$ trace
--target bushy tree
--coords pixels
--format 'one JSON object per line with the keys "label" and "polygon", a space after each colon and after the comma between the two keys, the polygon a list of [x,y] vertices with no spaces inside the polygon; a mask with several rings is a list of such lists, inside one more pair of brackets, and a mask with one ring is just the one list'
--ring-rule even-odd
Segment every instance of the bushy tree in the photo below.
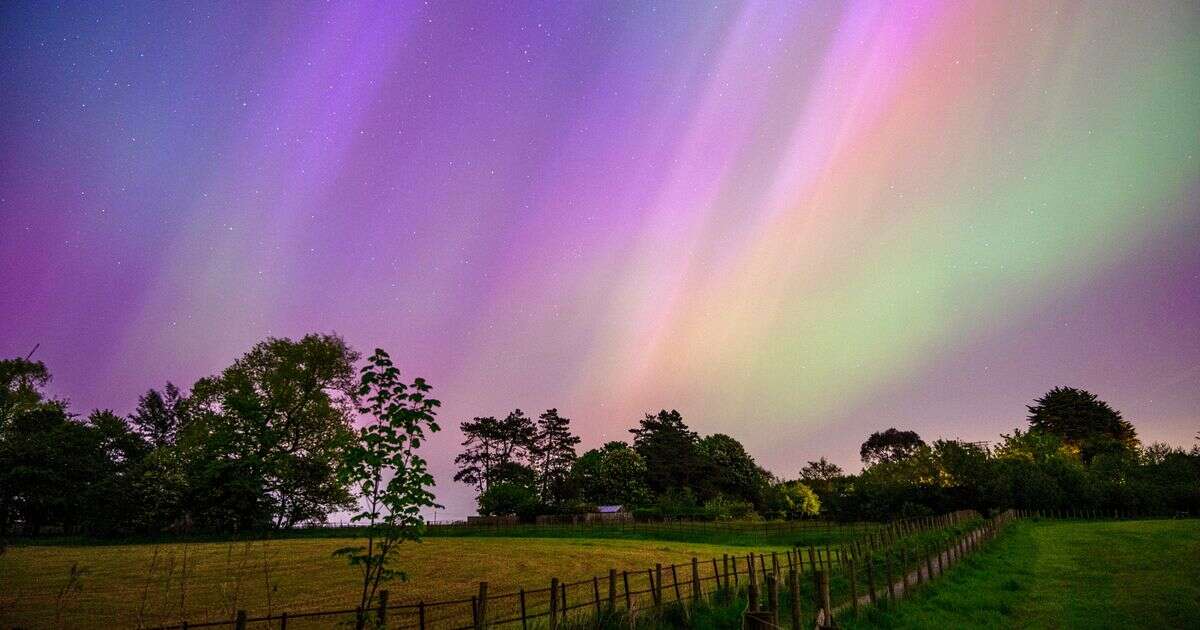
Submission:
{"label": "bushy tree", "polygon": [[103,499],[120,499],[115,496],[105,496],[96,486],[103,483],[108,473],[108,463],[105,459],[100,434],[96,429],[68,415],[62,404],[51,402],[24,409],[10,420],[0,445],[0,502],[3,506],[6,529],[14,518],[21,522],[26,533],[38,534],[48,525],[57,525],[67,532],[75,532],[88,523]]}
{"label": "bushy tree", "polygon": [[902,431],[893,427],[881,432],[875,432],[861,445],[860,455],[864,464],[871,466],[882,463],[897,462],[913,455],[926,445],[916,432],[906,430]]}
{"label": "bushy tree", "polygon": [[819,515],[821,508],[821,503],[815,492],[806,485],[798,481],[776,483],[771,490],[771,510],[787,519],[795,519]]}
{"label": "bushy tree", "polygon": [[650,492],[645,482],[647,471],[645,462],[637,452],[624,442],[610,441],[601,448],[588,451],[577,459],[572,470],[572,479],[581,492],[583,499],[591,504],[618,504],[632,507],[645,505],[650,500]]}
{"label": "bushy tree", "polygon": [[703,497],[715,493],[736,501],[750,502],[758,511],[766,508],[766,495],[770,485],[770,474],[760,467],[739,441],[725,434],[713,434],[700,439],[697,444],[697,449],[700,455],[705,478],[703,483],[694,484],[692,489]]}
{"label": "bushy tree", "polygon": [[844,476],[844,470],[823,456],[818,461],[809,461],[800,471],[800,481],[818,493],[828,493],[832,492],[833,483]]}
{"label": "bushy tree", "polygon": [[526,519],[531,518],[537,514],[541,506],[538,495],[535,489],[527,485],[516,482],[506,481],[492,484],[478,499],[479,513],[486,516],[497,516],[516,515]]}
{"label": "bushy tree", "polygon": [[1055,387],[1028,407],[1030,429],[1056,436],[1066,444],[1079,449],[1085,463],[1100,453],[1136,449],[1138,444],[1136,432],[1131,424],[1123,418],[1119,412],[1090,392],[1070,387]]}
{"label": "bushy tree", "polygon": [[34,410],[46,400],[43,389],[49,382],[51,378],[50,372],[42,362],[19,358],[0,360],[0,431],[19,415],[25,412]]}
{"label": "bushy tree", "polygon": [[648,414],[641,420],[638,427],[630,430],[634,437],[634,448],[644,461],[646,468],[646,483],[652,492],[660,495],[672,490],[691,489],[694,483],[700,482],[704,473],[704,462],[698,450],[698,435],[687,427],[678,411],[661,410],[657,415]]}
{"label": "bushy tree", "polygon": [[430,490],[434,483],[425,461],[417,452],[428,433],[439,431],[435,413],[441,402],[428,396],[432,388],[421,377],[406,385],[400,378],[400,373],[384,350],[376,349],[361,372],[357,396],[363,402],[357,411],[370,417],[348,446],[339,472],[341,480],[354,489],[361,510],[350,519],[364,527],[367,545],[338,549],[333,555],[346,558],[359,571],[361,587],[356,626],[362,628],[381,585],[392,578],[405,579],[405,574],[391,566],[397,546],[405,541],[420,540],[424,527],[421,509],[438,507]]}
{"label": "bushy tree", "polygon": [[189,403],[189,425],[184,432],[184,453],[188,463],[190,492],[202,499],[221,498],[229,502],[215,505],[204,500],[210,526],[248,528],[267,526],[288,527],[303,521],[324,519],[328,513],[351,506],[351,498],[336,476],[343,452],[352,437],[350,422],[354,403],[354,364],[360,356],[338,336],[311,334],[297,341],[276,337],[260,343],[219,375],[202,379],[194,385]]}

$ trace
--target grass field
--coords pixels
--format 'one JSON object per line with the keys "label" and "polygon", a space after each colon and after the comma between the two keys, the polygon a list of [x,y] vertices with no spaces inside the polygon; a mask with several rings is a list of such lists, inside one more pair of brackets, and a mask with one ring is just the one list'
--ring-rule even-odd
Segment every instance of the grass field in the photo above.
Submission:
{"label": "grass field", "polygon": [[986,550],[968,559],[933,585],[890,611],[874,611],[860,619],[845,619],[845,628],[1200,628],[1200,522],[1193,520],[1072,522],[1068,521],[1021,522],[1014,524]]}
{"label": "grass field", "polygon": [[[192,621],[230,618],[232,610],[246,609],[251,616],[284,610],[291,612],[352,607],[356,600],[355,575],[343,560],[332,557],[333,550],[354,543],[351,539],[303,538],[249,543],[221,542],[145,545],[12,546],[0,559],[0,627],[134,627],[178,622],[182,617]],[[408,573],[408,582],[390,584],[392,601],[443,600],[473,595],[479,581],[488,580],[493,593],[545,586],[553,575],[569,582],[606,572],[608,568],[644,570],[658,561],[667,564],[720,556],[724,551],[746,553],[746,548],[712,543],[600,539],[479,538],[430,538],[419,544],[404,544],[397,565]],[[68,583],[72,563],[85,570],[77,593],[67,593],[59,604],[59,595]]]}

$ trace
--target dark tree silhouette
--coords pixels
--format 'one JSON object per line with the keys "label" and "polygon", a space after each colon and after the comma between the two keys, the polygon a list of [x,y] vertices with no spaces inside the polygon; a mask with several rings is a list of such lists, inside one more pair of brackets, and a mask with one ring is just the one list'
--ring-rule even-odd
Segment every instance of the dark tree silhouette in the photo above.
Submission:
{"label": "dark tree silhouette", "polygon": [[587,451],[575,461],[571,473],[574,483],[579,489],[585,501],[597,504],[619,504],[632,507],[642,505],[650,500],[650,493],[645,481],[647,470],[645,462],[637,452],[624,442],[610,441],[601,448]]}
{"label": "dark tree silhouette", "polygon": [[567,481],[572,465],[576,458],[576,446],[582,441],[570,431],[570,419],[558,415],[557,409],[552,408],[540,415],[537,424],[537,431],[534,443],[533,454],[534,463],[537,469],[539,490],[543,502],[553,506],[559,504],[565,499]]}
{"label": "dark tree silhouette", "polygon": [[1028,419],[1031,429],[1059,437],[1064,443],[1079,448],[1084,461],[1089,461],[1097,454],[1117,448],[1132,448],[1138,446],[1136,432],[1131,424],[1122,418],[1121,414],[1094,394],[1085,390],[1068,387],[1055,387],[1028,407],[1029,414]]}
{"label": "dark tree silhouette", "polygon": [[916,432],[906,430],[902,431],[895,428],[890,428],[885,431],[873,433],[861,446],[860,455],[863,463],[869,466],[881,463],[897,462],[908,458],[915,454],[925,443]]}
{"label": "dark tree silhouette", "polygon": [[462,423],[460,429],[466,438],[461,445],[466,449],[454,459],[459,468],[453,480],[475,486],[478,494],[485,492],[490,482],[496,478],[497,471],[514,464],[527,467],[538,431],[532,420],[519,409],[515,410],[499,421],[493,417],[478,417]]}
{"label": "dark tree silhouette", "polygon": [[135,431],[145,438],[151,446],[158,448],[174,444],[183,421],[183,405],[185,398],[173,383],[167,382],[162,391],[151,389],[139,397],[137,409],[128,417]]}
{"label": "dark tree silhouette", "polygon": [[[336,477],[344,448],[351,440],[351,417],[356,387],[354,363],[360,356],[338,336],[311,334],[297,341],[275,337],[260,343],[217,376],[201,379],[193,388],[189,408],[189,452],[198,456],[189,460],[193,479],[228,486],[224,488],[200,491],[209,498],[221,498],[222,491],[235,491],[237,502],[249,502],[236,512],[239,528],[266,526],[287,527],[302,521],[321,518],[352,503],[350,495]],[[208,506],[220,512],[223,506]]]}
{"label": "dark tree silhouette", "polygon": [[763,509],[765,502],[765,494],[770,485],[769,475],[763,471],[739,441],[725,434],[712,434],[699,440],[697,446],[707,472],[704,483],[695,483],[694,491],[703,496],[707,486],[711,486],[712,490],[727,498],[753,503],[757,509]]}
{"label": "dark tree silhouette", "polygon": [[678,411],[661,410],[657,415],[646,414],[638,427],[630,430],[634,437],[634,448],[644,461],[647,469],[647,486],[657,494],[690,488],[693,482],[700,478],[703,468],[703,462],[698,451],[698,435],[687,427]]}
{"label": "dark tree silhouette", "polygon": [[49,383],[51,376],[45,365],[39,361],[31,361],[21,358],[0,360],[0,429],[6,426],[18,415],[26,411],[32,410],[42,403],[45,397],[42,388]]}
{"label": "dark tree silhouette", "polygon": [[838,466],[828,461],[823,455],[818,461],[809,461],[800,471],[800,478],[807,486],[820,493],[827,493],[831,490],[833,482],[844,475],[843,470]]}

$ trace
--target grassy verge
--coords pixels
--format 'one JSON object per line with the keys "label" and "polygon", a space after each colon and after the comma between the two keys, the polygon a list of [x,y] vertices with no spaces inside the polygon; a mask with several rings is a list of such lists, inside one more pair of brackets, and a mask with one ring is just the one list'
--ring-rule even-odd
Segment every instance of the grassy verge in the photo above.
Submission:
{"label": "grassy verge", "polygon": [[1065,628],[1148,627],[1175,628],[1194,627],[1200,616],[1200,522],[1196,520],[1161,521],[1081,522],[1017,522],[985,550],[970,557],[944,577],[891,610],[873,610],[858,619],[843,619],[845,628],[989,628],[1042,627]]}

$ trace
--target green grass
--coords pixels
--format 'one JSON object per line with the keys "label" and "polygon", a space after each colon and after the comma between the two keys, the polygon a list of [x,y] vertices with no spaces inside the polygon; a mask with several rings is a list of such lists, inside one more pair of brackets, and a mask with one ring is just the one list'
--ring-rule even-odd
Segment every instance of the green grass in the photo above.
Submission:
{"label": "green grass", "polygon": [[[806,521],[757,523],[736,521],[722,522],[605,523],[581,525],[553,525],[478,526],[462,525],[429,527],[425,534],[426,538],[551,538],[666,541],[753,547],[768,546],[797,546],[820,545],[848,540],[860,534],[878,529],[879,525],[874,523],[852,523],[844,525]],[[221,543],[244,542],[245,536],[214,534],[176,535],[96,538],[77,536],[45,537],[10,541],[13,546],[75,546],[146,545],[180,543]],[[273,539],[342,539],[359,537],[363,530],[353,527],[297,529],[271,533]]]}
{"label": "green grass", "polygon": [[890,610],[873,610],[858,619],[843,619],[845,628],[1200,628],[1200,522],[1195,520],[1073,522],[1069,521],[1019,522],[1009,527],[1001,537],[919,593]]}
{"label": "green grass", "polygon": [[831,544],[851,539],[862,532],[877,530],[878,524],[861,523],[839,526],[835,524],[824,526],[804,522],[790,523],[784,522],[750,523],[737,522],[693,523],[596,524],[579,526],[565,525],[524,525],[512,527],[449,527],[431,528],[428,534],[429,538],[444,537],[574,538],[687,542],[735,546],[757,547],[768,546],[802,546]]}

